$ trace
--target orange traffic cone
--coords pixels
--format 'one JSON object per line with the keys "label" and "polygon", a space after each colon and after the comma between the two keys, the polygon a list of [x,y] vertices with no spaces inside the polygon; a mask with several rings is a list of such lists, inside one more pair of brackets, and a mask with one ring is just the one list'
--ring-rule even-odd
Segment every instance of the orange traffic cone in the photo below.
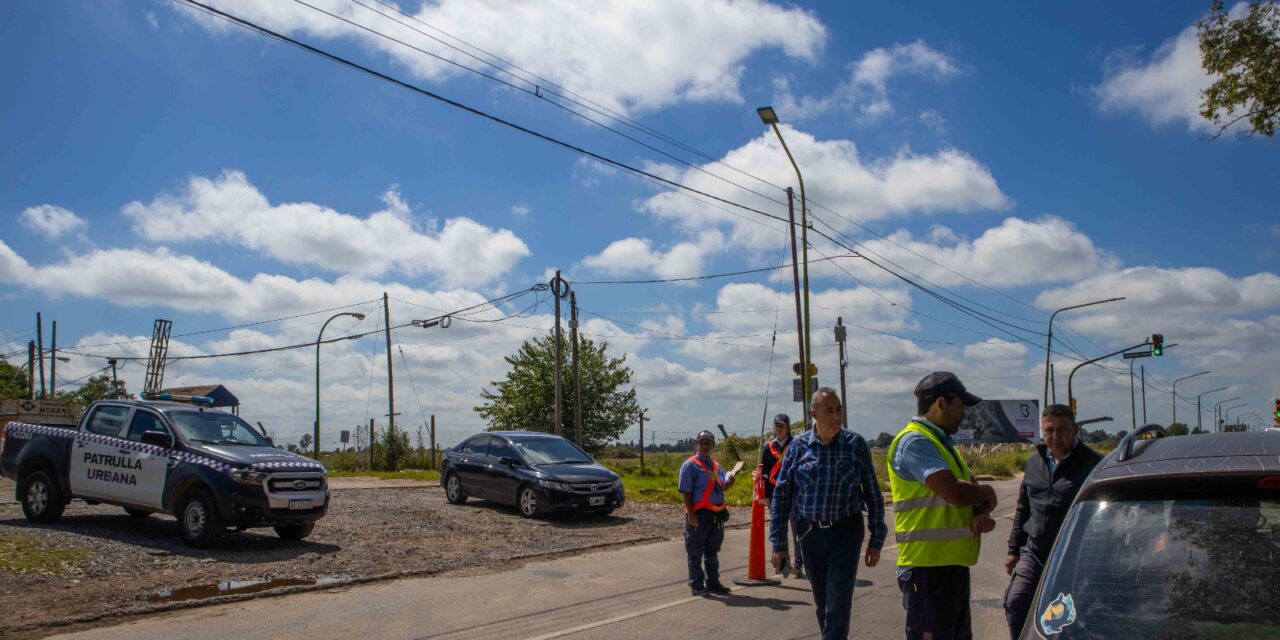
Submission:
{"label": "orange traffic cone", "polygon": [[765,548],[765,506],[764,485],[765,479],[763,465],[757,465],[753,489],[754,496],[751,509],[751,526],[749,538],[749,544],[747,574],[746,578],[735,578],[734,583],[743,586],[771,586],[780,584],[779,580],[767,578],[766,571]]}

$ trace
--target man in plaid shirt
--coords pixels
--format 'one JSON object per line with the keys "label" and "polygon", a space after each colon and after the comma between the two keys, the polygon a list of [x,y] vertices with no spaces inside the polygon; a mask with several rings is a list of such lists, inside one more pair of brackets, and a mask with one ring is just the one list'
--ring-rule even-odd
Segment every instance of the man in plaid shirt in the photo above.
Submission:
{"label": "man in plaid shirt", "polygon": [[837,392],[828,386],[815,391],[811,405],[816,427],[793,439],[784,456],[771,502],[771,539],[774,545],[773,566],[778,569],[787,561],[786,524],[793,502],[797,515],[797,530],[813,594],[821,635],[824,640],[842,640],[848,637],[858,555],[863,541],[863,510],[867,512],[868,543],[864,557],[865,566],[875,567],[887,533],[882,495],[873,470],[870,448],[859,434],[842,428],[842,407]]}

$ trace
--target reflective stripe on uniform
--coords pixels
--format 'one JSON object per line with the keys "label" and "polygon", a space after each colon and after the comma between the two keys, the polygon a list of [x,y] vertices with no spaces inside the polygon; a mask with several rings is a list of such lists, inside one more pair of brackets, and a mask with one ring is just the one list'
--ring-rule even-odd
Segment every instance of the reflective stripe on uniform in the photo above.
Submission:
{"label": "reflective stripe on uniform", "polygon": [[958,527],[956,528],[934,529],[920,529],[908,531],[895,531],[895,540],[900,544],[904,542],[934,542],[970,538],[974,537],[969,527]]}
{"label": "reflective stripe on uniform", "polygon": [[895,501],[893,504],[893,512],[899,513],[916,509],[936,507],[946,507],[949,503],[939,496],[934,495]]}

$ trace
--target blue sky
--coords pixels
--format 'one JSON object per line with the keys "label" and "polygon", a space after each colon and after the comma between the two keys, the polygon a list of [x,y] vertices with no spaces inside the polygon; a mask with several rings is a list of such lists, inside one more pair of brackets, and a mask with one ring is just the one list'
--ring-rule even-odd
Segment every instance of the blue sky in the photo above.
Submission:
{"label": "blue sky", "polygon": [[[1180,395],[1225,386],[1263,414],[1280,385],[1273,368],[1280,351],[1280,231],[1277,142],[1265,138],[1207,137],[1211,130],[1194,112],[1203,85],[1191,25],[1207,8],[1201,2],[994,6],[876,3],[657,2],[640,4],[402,2],[395,22],[349,0],[316,0],[311,4],[456,62],[481,66],[421,33],[457,38],[554,83],[716,159],[717,163],[610,122],[704,172],[644,148],[525,92],[477,76],[294,2],[221,2],[214,6],[466,104],[718,197],[785,216],[778,187],[795,184],[789,164],[754,108],[774,104],[806,180],[816,225],[848,246],[856,241],[953,298],[1021,328],[1005,332],[947,307],[861,260],[812,264],[813,348],[823,384],[837,381],[830,326],[838,315],[869,330],[850,328],[850,425],[867,435],[896,430],[912,412],[911,387],[926,370],[953,369],[985,398],[1036,398],[1043,370],[1042,330],[1052,308],[1118,294],[1130,300],[1065,317],[1068,346],[1096,356],[1161,332],[1178,346],[1149,366],[1149,418],[1168,421],[1171,379],[1205,369],[1215,372],[1179,386]],[[370,313],[364,322],[336,319],[325,336],[372,330],[382,320],[372,300],[391,291],[393,323],[464,307],[545,281],[557,267],[573,281],[650,279],[722,273],[783,264],[786,237],[774,221],[659,187],[547,143],[172,3],[4,3],[0,40],[11,97],[3,103],[0,206],[0,350],[24,353],[38,311],[59,322],[59,345],[79,352],[57,372],[66,384],[105,365],[102,355],[142,356],[155,317],[174,320],[174,355],[214,354],[304,343],[337,306]],[[585,331],[627,355],[660,440],[719,423],[742,433],[757,432],[765,408],[800,414],[787,395],[796,328],[788,272],[770,272],[687,284],[577,285]],[[477,430],[479,390],[506,373],[501,357],[550,324],[550,308],[531,296],[445,329],[397,329],[397,409],[411,428],[436,413],[445,442]],[[169,384],[225,383],[244,400],[244,413],[291,439],[311,427],[314,350],[174,362]],[[370,338],[324,346],[326,434],[385,413],[385,351]],[[1128,428],[1127,376],[1090,369],[1077,375],[1082,416],[1114,415],[1113,428]],[[811,259],[848,251],[814,235]],[[123,369],[132,390],[141,387],[143,366]]]}

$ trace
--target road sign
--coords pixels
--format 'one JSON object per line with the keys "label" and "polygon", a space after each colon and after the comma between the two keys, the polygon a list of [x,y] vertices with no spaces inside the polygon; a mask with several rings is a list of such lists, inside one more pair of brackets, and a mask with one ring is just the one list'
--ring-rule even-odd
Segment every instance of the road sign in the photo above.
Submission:
{"label": "road sign", "polygon": [[[793,402],[803,402],[805,399],[803,385],[803,380],[800,378],[793,378]],[[810,394],[818,388],[818,377],[811,377],[809,388]]]}
{"label": "road sign", "polygon": [[[810,361],[809,366],[809,373],[810,377],[816,376],[818,372],[816,365]],[[800,375],[801,371],[801,363],[797,362],[793,364],[793,373],[798,376]]]}
{"label": "road sign", "polygon": [[1135,352],[1127,352],[1123,354],[1123,359],[1133,359],[1152,356],[1153,352],[1150,350],[1145,351]]}
{"label": "road sign", "polygon": [[343,445],[349,443],[350,439],[350,430],[340,430],[340,441]]}

